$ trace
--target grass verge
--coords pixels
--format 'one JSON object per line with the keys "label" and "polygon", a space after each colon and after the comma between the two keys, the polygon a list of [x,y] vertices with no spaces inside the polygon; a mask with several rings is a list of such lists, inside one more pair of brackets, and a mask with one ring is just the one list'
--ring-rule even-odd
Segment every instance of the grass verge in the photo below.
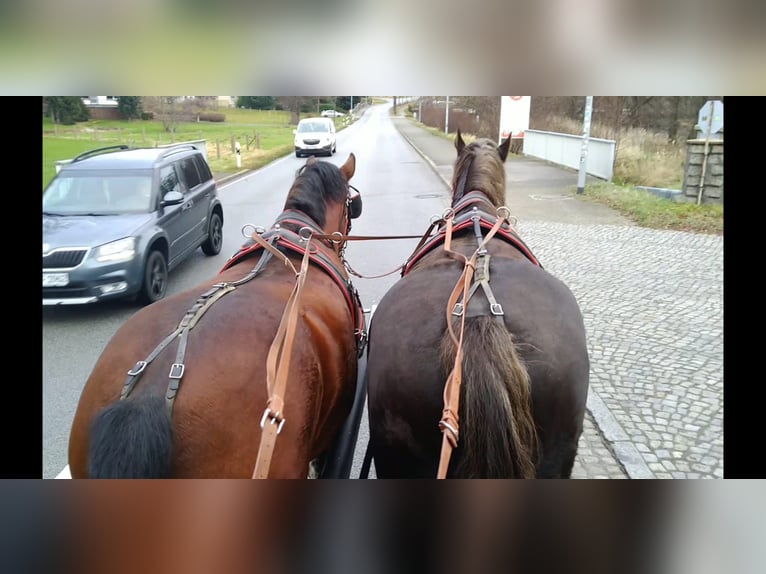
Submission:
{"label": "grass verge", "polygon": [[714,204],[698,205],[692,203],[672,201],[635,188],[607,183],[595,183],[586,185],[584,194],[577,196],[585,200],[598,202],[618,211],[642,227],[693,232],[709,234],[723,235],[723,206]]}

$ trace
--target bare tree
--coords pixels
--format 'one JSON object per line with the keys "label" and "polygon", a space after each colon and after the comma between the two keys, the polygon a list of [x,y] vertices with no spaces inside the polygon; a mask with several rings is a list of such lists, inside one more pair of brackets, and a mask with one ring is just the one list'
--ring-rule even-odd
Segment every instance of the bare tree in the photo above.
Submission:
{"label": "bare tree", "polygon": [[284,109],[290,110],[290,120],[291,124],[297,124],[300,119],[301,109],[306,106],[313,106],[313,98],[305,96],[277,96],[277,99]]}

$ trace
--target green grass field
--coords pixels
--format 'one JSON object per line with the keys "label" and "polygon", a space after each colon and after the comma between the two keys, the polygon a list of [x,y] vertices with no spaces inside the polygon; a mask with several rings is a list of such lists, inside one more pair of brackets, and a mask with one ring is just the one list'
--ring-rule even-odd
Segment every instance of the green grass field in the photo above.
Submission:
{"label": "green grass field", "polygon": [[[230,108],[220,111],[226,115],[226,122],[178,122],[173,133],[166,131],[161,121],[149,120],[118,121],[112,120],[92,120],[71,126],[54,125],[49,118],[43,118],[43,189],[55,175],[55,161],[72,158],[85,151],[100,147],[122,144],[133,146],[154,146],[203,139],[207,140],[209,164],[214,173],[232,173],[237,171],[235,154],[232,148],[232,140],[239,140],[241,148],[242,169],[256,169],[292,151],[294,125],[290,124],[289,111],[267,111]],[[348,125],[350,119],[346,116],[335,120],[337,131]]]}

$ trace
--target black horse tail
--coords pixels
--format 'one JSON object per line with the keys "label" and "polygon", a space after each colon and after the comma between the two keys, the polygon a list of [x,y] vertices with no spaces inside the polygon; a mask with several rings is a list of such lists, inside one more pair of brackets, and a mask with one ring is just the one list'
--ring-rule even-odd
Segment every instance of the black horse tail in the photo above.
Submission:
{"label": "black horse tail", "polygon": [[132,398],[117,402],[102,410],[95,418],[91,429],[88,474],[90,478],[134,478],[138,479],[159,478],[170,478],[172,467],[173,441],[173,430],[170,416],[166,408],[163,396]]}
{"label": "black horse tail", "polygon": [[[538,444],[531,406],[531,388],[527,370],[519,355],[511,333],[493,316],[466,318],[463,339],[463,359],[459,414],[459,441],[450,466],[452,476],[465,478],[534,478]],[[454,347],[448,331],[441,342],[446,373],[454,367]]]}

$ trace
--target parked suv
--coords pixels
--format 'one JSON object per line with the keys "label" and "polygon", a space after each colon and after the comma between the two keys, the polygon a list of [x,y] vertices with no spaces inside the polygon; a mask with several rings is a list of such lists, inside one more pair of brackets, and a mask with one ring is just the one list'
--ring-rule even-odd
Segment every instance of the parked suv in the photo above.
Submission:
{"label": "parked suv", "polygon": [[154,302],[166,296],[168,273],[199,247],[209,256],[218,255],[222,246],[223,212],[215,181],[202,151],[196,145],[180,144],[163,148],[130,148],[124,145],[99,148],[83,153],[64,165],[43,192],[43,305],[84,304],[115,298],[134,298],[144,305]]}
{"label": "parked suv", "polygon": [[294,141],[294,145],[296,157],[300,157],[303,155],[314,155],[323,154],[330,156],[336,152],[336,133],[334,121],[332,119],[324,117],[310,117],[300,120],[297,127],[294,131],[295,136]]}

